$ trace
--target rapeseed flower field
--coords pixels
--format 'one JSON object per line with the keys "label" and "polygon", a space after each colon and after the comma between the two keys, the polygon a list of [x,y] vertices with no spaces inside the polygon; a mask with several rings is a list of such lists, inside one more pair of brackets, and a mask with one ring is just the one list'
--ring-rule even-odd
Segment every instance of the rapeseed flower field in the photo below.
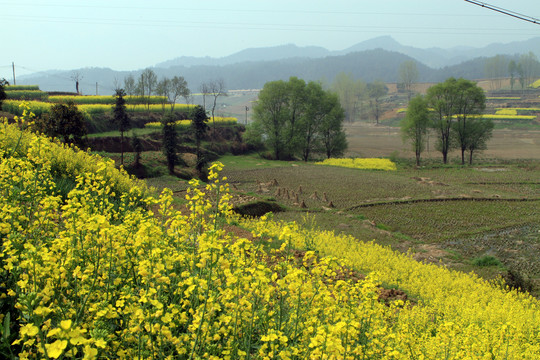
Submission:
{"label": "rapeseed flower field", "polygon": [[[182,212],[174,209],[172,192],[167,189],[155,197],[144,185],[115,168],[111,162],[23,130],[32,117],[27,111],[17,124],[0,123],[0,308],[0,356],[9,359],[149,359],[540,359],[539,302],[527,295],[513,292],[466,274],[418,262],[380,246],[333,233],[301,228],[295,223],[277,223],[270,218],[240,219],[232,214],[226,178],[220,178],[221,164],[212,164],[207,185],[193,180],[185,197],[188,211]],[[378,301],[379,285],[399,287],[408,293],[413,301]],[[250,236],[238,236],[229,230],[236,226],[249,230]],[[62,189],[59,184],[72,181],[72,190]],[[352,276],[360,270],[366,277]]]}
{"label": "rapeseed flower field", "polygon": [[372,170],[377,170],[394,171],[397,169],[395,163],[388,159],[380,158],[347,158],[339,159],[335,158],[326,159],[322,162],[318,162],[315,164],[322,165],[327,165],[336,166],[359,169]]}

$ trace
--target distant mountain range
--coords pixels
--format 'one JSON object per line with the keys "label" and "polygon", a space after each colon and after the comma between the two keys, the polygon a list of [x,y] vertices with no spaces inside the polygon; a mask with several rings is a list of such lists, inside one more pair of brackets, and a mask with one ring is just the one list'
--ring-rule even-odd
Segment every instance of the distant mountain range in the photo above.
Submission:
{"label": "distant mountain range", "polygon": [[[287,79],[291,76],[297,76],[306,80],[320,80],[331,82],[339,72],[344,72],[364,81],[382,80],[388,82],[396,82],[398,78],[398,70],[401,63],[407,60],[416,60],[420,76],[420,81],[427,82],[441,81],[450,76],[463,77],[472,79],[484,77],[484,63],[486,58],[500,54],[514,57],[532,51],[540,58],[540,37],[524,41],[505,44],[492,44],[483,48],[457,47],[448,49],[436,48],[423,49],[402,45],[389,36],[384,36],[365,41],[340,51],[330,51],[321,47],[300,47],[291,44],[272,47],[246,49],[223,58],[199,57],[180,57],[157,64],[153,69],[159,77],[184,76],[193,92],[197,92],[202,82],[219,78],[223,78],[228,89],[250,89],[261,88],[267,81]],[[83,77],[81,85],[84,94],[95,94],[97,82],[99,94],[112,94],[115,86],[122,86],[124,78],[130,73],[137,77],[143,69],[131,71],[116,71],[106,68],[85,68],[71,71],[50,71],[43,73],[20,76],[17,82],[21,84],[38,84],[41,89],[48,91],[74,91],[74,85],[70,77],[73,71],[79,72]]]}
{"label": "distant mountain range", "polygon": [[291,44],[272,47],[246,49],[228,56],[220,58],[202,57],[181,57],[156,64],[156,67],[165,68],[180,66],[188,67],[202,65],[221,66],[244,62],[277,60],[293,58],[321,58],[329,56],[339,56],[368,50],[379,49],[396,52],[406,55],[428,66],[436,69],[454,65],[479,57],[491,57],[499,54],[512,55],[526,53],[533,50],[540,58],[540,37],[533,38],[525,41],[515,42],[506,44],[496,43],[480,48],[464,47],[456,47],[447,49],[439,48],[432,48],[424,49],[407,46],[401,44],[389,36],[381,36],[362,42],[343,50],[337,51],[331,51],[324,48],[315,46],[301,47]]}

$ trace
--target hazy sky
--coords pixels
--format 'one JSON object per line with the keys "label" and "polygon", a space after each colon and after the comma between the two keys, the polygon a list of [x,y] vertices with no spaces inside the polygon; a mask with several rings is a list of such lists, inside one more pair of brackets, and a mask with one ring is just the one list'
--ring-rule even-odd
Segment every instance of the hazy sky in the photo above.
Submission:
{"label": "hazy sky", "polygon": [[[331,50],[342,50],[355,44],[378,36],[389,35],[403,44],[422,48],[435,47],[447,48],[461,45],[480,47],[495,42],[505,43],[540,36],[540,26],[515,19],[469,3],[463,0],[286,0],[207,0],[203,1],[163,0],[150,1],[128,0],[66,0],[34,1],[28,0],[0,1],[0,20],[2,24],[2,39],[0,47],[0,78],[12,79],[11,63],[15,63],[16,75],[52,69],[71,69],[87,67],[109,67],[116,70],[137,70],[180,56],[226,56],[246,48],[273,46],[291,43],[301,46],[321,46]],[[522,0],[510,1],[492,0],[487,3],[540,19],[540,0]]]}

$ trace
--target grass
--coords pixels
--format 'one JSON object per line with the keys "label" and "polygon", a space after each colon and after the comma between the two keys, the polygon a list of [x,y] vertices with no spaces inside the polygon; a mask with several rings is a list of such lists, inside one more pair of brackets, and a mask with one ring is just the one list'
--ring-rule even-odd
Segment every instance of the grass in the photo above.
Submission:
{"label": "grass", "polygon": [[223,163],[226,169],[233,171],[239,170],[256,169],[278,168],[285,167],[303,166],[305,164],[301,161],[287,162],[267,160],[261,158],[257,155],[233,156],[235,155],[226,155],[221,157],[219,161]]}
{"label": "grass", "polygon": [[[136,128],[138,129],[133,129],[124,133],[124,137],[132,137],[134,132],[139,136],[147,135],[153,133],[160,132],[160,129],[144,128]],[[121,135],[120,131],[110,131],[106,132],[103,132],[99,133],[87,134],[88,138],[93,138],[116,137],[120,137]]]}
{"label": "grass", "polygon": [[500,260],[493,256],[489,255],[485,255],[483,256],[474,258],[471,262],[473,265],[486,267],[487,266],[500,266],[502,267],[503,265]]}

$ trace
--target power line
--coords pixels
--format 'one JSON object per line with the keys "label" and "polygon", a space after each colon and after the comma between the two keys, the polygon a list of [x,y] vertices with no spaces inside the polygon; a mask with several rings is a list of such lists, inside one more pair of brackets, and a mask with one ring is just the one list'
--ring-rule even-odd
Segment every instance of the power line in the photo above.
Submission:
{"label": "power line", "polygon": [[533,23],[539,25],[540,25],[540,19],[535,18],[527,15],[522,14],[509,10],[499,7],[482,2],[473,0],[465,0],[465,1],[473,4],[479,6],[513,17],[522,20]]}
{"label": "power line", "polygon": [[[6,21],[27,20],[33,23],[37,22],[56,23],[74,23],[78,24],[134,26],[139,27],[143,26],[152,27],[203,28],[233,29],[256,30],[310,31],[319,32],[367,32],[376,32],[384,30],[405,30],[428,31],[433,30],[454,31],[484,31],[492,33],[493,28],[464,28],[444,27],[418,27],[414,26],[406,27],[401,26],[341,25],[303,24],[250,23],[230,22],[192,22],[169,20],[155,20],[137,21],[125,19],[106,19],[102,18],[98,19],[92,18],[56,17],[4,15],[0,15],[0,19]],[[523,32],[523,29],[497,29],[501,31],[518,31]]]}
{"label": "power line", "polygon": [[107,9],[136,10],[169,11],[198,12],[209,13],[207,12],[248,13],[261,13],[265,14],[270,13],[293,14],[313,14],[326,15],[330,14],[343,15],[386,15],[409,16],[426,16],[430,17],[435,16],[460,17],[469,16],[477,16],[470,14],[427,13],[409,12],[373,12],[351,11],[326,11],[308,10],[278,9],[274,8],[264,9],[214,8],[186,8],[182,7],[138,6],[119,6],[109,5],[105,6],[95,5],[73,4],[68,4],[34,3],[24,3],[18,2],[0,1],[0,5],[9,6],[29,7],[33,8],[40,7],[67,8],[80,8]]}

